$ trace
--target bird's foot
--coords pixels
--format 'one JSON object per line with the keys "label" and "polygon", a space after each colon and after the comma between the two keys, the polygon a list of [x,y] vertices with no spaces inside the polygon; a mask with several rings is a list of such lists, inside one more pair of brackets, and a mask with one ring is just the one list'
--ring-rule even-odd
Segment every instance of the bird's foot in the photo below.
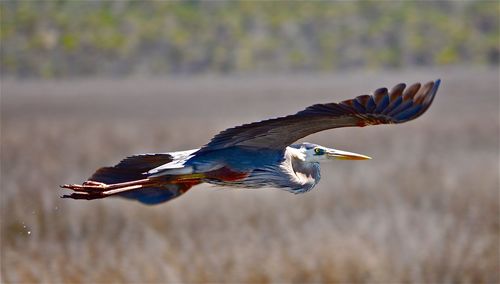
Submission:
{"label": "bird's foot", "polygon": [[82,183],[84,184],[81,185],[96,186],[102,187],[104,188],[108,186],[107,184],[101,182],[91,181],[93,180],[89,180]]}
{"label": "bird's foot", "polygon": [[113,195],[127,191],[134,190],[151,184],[148,179],[139,180],[114,184],[108,184],[89,180],[80,185],[81,184],[67,184],[59,186],[62,188],[69,189],[75,191],[73,194],[61,196],[64,198],[83,199],[91,200]]}
{"label": "bird's foot", "polygon": [[86,181],[80,185],[81,184],[66,184],[59,187],[69,189],[74,191],[74,193],[61,196],[63,198],[81,199],[88,200],[103,198],[109,195],[105,192],[109,189],[109,185],[104,183],[92,181]]}
{"label": "bird's foot", "polygon": [[77,192],[79,193],[74,193],[62,195],[61,198],[79,199],[88,200],[98,199],[103,198],[109,196],[109,195],[98,193],[93,193]]}
{"label": "bird's foot", "polygon": [[109,187],[109,185],[104,183],[92,181],[86,181],[82,184],[67,184],[59,186],[62,188],[70,189],[74,191],[83,192],[101,192],[106,191]]}

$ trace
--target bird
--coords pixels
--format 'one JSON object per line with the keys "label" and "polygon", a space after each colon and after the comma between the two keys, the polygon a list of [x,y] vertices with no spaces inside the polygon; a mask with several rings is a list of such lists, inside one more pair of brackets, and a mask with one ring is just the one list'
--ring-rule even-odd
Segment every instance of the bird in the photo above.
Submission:
{"label": "bird", "polygon": [[63,198],[91,200],[115,196],[137,201],[149,205],[164,203],[182,195],[195,185],[206,183],[218,186],[242,188],[278,188],[297,194],[308,192],[321,180],[320,163],[335,160],[368,160],[372,158],[364,155],[330,148],[308,142],[294,143],[311,134],[325,130],[344,127],[360,127],[384,124],[397,124],[407,122],[421,116],[431,105],[441,82],[438,78],[425,84],[416,83],[407,87],[404,83],[397,84],[389,90],[385,88],[378,88],[370,95],[363,95],[336,103],[314,104],[294,114],[241,125],[227,129],[214,136],[209,142],[200,148],[191,150],[162,153],[141,154],[128,157],[113,166],[100,168],[87,180],[81,184],[66,184],[59,187],[72,190],[71,194],[62,195]]}

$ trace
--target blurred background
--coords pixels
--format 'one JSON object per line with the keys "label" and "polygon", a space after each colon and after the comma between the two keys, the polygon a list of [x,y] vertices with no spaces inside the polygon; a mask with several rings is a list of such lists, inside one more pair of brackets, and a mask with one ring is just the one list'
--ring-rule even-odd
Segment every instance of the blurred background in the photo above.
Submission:
{"label": "blurred background", "polygon": [[[499,104],[500,4],[496,1],[424,2],[254,2],[24,1],[1,1],[1,77],[1,260],[0,283],[213,282],[444,283],[498,283],[500,262],[499,159]],[[307,137],[305,141],[372,156],[375,160],[363,162],[339,162],[322,165],[323,180],[313,191],[300,196],[277,190],[246,190],[200,185],[179,199],[154,207],[114,198],[89,202],[59,199],[58,184],[83,182],[99,166],[114,164],[126,156],[143,152],[163,152],[198,148],[219,131],[238,124],[292,113],[314,103],[339,101],[403,82],[425,82],[441,78],[443,82],[431,109],[418,120],[402,125],[328,131]]]}
{"label": "blurred background", "polygon": [[499,61],[498,6],[496,2],[474,1],[445,1],[433,3],[364,1],[359,3],[255,2],[212,2],[188,1],[181,3],[166,1],[149,2],[135,1],[51,1],[47,2],[16,1],[2,3],[2,63],[4,75],[19,77],[53,78],[87,76],[108,76],[119,77],[136,74],[160,76],[172,74],[290,72],[325,71],[372,68],[393,69],[411,66],[436,66],[462,64],[497,66]]}

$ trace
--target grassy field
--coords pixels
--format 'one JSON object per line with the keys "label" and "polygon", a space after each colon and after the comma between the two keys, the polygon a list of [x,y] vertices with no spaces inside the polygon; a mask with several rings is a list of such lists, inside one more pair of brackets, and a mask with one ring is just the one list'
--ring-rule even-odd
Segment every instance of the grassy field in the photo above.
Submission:
{"label": "grassy field", "polygon": [[[499,79],[497,70],[457,68],[387,73],[363,73],[252,77],[200,77],[115,80],[53,81],[3,81],[1,89],[1,283],[8,283],[207,282],[241,282],[264,283],[275,282],[498,283],[500,222],[499,217]],[[99,166],[112,164],[129,155],[142,152],[161,152],[194,148],[203,144],[218,131],[236,124],[291,113],[313,103],[337,101],[401,82],[427,81],[442,78],[442,86],[431,109],[421,118],[405,125],[335,130],[313,135],[304,140],[374,157],[372,161],[356,162],[340,161],[322,166],[323,180],[313,191],[301,196],[275,190],[222,189],[210,186],[199,186],[180,198],[164,205],[151,207],[120,199],[108,199],[89,202],[60,199],[59,184],[83,181]]]}

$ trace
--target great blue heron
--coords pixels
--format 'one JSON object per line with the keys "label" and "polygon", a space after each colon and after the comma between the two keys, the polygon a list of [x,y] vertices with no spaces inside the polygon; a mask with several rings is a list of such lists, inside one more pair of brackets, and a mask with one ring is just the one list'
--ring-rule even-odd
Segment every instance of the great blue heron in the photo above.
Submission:
{"label": "great blue heron", "polygon": [[385,88],[379,88],[371,95],[364,95],[338,103],[319,104],[313,105],[295,114],[243,125],[225,130],[218,134],[207,144],[199,149],[185,151],[155,154],[145,154],[128,157],[113,167],[104,167],[99,169],[86,181],[81,185],[73,184],[60,186],[76,192],[62,197],[77,199],[97,199],[115,195],[139,201],[146,204],[156,204],[168,201],[183,194],[193,186],[204,182],[224,186],[251,188],[271,187],[283,189],[293,193],[303,193],[312,189],[320,181],[320,162],[328,160],[363,160],[371,158],[359,154],[333,149],[310,143],[292,144],[299,139],[314,133],[324,130],[343,127],[401,123],[417,118],[429,108],[439,87],[440,79],[423,85],[417,83],[406,88],[406,84],[398,84],[389,91]]}

